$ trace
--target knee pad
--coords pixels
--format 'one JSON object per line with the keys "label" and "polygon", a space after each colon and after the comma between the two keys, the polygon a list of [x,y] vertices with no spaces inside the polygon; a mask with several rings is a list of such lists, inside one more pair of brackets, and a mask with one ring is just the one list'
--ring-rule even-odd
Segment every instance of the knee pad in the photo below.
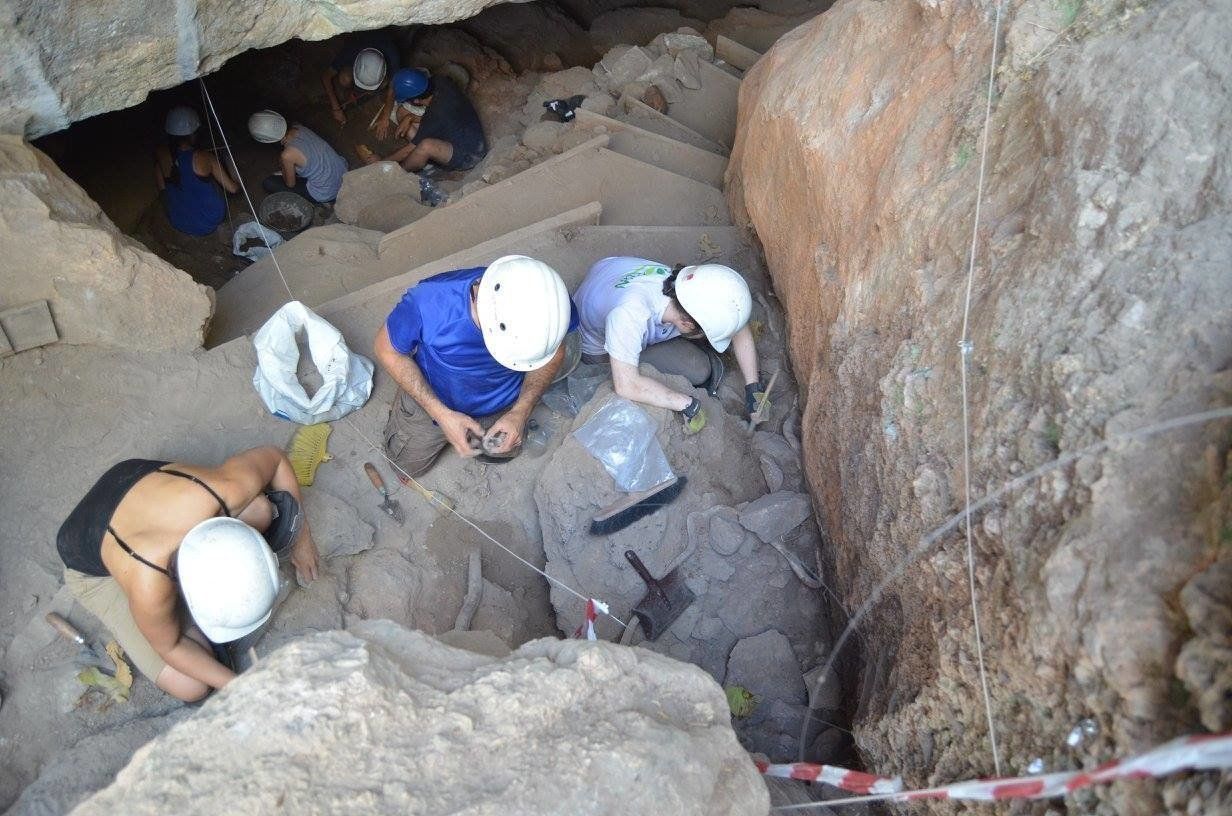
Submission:
{"label": "knee pad", "polygon": [[273,552],[281,559],[287,557],[298,535],[303,523],[303,514],[301,506],[294,496],[286,491],[273,491],[265,493],[273,508],[274,517],[264,535]]}

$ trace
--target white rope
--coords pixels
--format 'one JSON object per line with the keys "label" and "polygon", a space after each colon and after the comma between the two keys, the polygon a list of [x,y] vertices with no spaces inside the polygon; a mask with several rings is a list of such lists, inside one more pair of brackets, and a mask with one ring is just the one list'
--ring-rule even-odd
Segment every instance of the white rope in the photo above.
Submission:
{"label": "white rope", "polygon": [[[214,128],[214,120],[207,111],[206,122],[210,132],[212,147],[212,153],[216,161],[221,162],[219,155],[219,150]],[[234,226],[228,196],[224,190],[223,197],[227,219],[230,229],[234,234]],[[200,86],[202,93],[203,107],[206,106],[206,95],[203,81]],[[232,167],[238,180],[240,174],[232,156],[231,160]],[[224,167],[228,174],[231,172]]]}
{"label": "white rope", "polygon": [[995,774],[1001,776],[1000,755],[983,650],[975,574],[975,561],[971,520],[970,446],[968,372],[969,361],[973,348],[968,333],[972,292],[978,244],[978,238],[989,141],[989,126],[994,89],[1001,13],[1000,0],[996,0],[995,17],[982,136],[983,140],[978,179],[960,343],[960,361],[962,408],[964,502],[964,515],[969,585],[978,668],[987,720]]}
{"label": "white rope", "polygon": [[[431,494],[431,501],[446,509],[456,517],[509,555],[553,584],[563,589],[585,603],[590,599],[531,563],[507,546],[492,536],[468,518],[436,497],[434,493],[416,480],[378,446],[364,435],[350,417],[343,417],[342,421],[355,432],[357,436],[407,480],[422,489],[421,497],[427,499]],[[260,228],[262,238],[270,252],[270,256],[289,297],[294,301],[295,297],[284,275],[257,215],[255,207],[242,178],[237,178],[252,213]],[[235,159],[203,79],[198,79],[211,115],[218,126],[226,150],[234,165]],[[609,612],[602,612],[608,617],[615,621],[623,628],[627,628],[627,623]]]}
{"label": "white rope", "polygon": [[[281,269],[273,249],[269,242],[265,227],[260,221],[254,204],[242,178],[238,178],[239,184],[258,228],[262,239],[270,253],[270,257],[276,270],[289,297],[294,301],[295,297]],[[233,164],[238,170],[238,165],[215,108],[203,78],[198,79],[210,113],[217,126],[225,148]]]}

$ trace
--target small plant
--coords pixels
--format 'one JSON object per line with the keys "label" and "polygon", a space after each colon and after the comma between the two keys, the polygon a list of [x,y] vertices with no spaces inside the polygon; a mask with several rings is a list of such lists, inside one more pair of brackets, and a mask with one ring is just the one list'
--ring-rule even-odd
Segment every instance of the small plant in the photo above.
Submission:
{"label": "small plant", "polygon": [[1054,452],[1059,452],[1060,448],[1061,429],[1057,423],[1050,419],[1046,424],[1043,433],[1045,439]]}
{"label": "small plant", "polygon": [[972,156],[974,151],[973,144],[968,142],[960,145],[954,161],[954,169],[960,170],[968,163]]}
{"label": "small plant", "polygon": [[1058,7],[1061,13],[1061,24],[1062,28],[1066,28],[1073,24],[1077,18],[1082,8],[1083,0],[1058,0]]}

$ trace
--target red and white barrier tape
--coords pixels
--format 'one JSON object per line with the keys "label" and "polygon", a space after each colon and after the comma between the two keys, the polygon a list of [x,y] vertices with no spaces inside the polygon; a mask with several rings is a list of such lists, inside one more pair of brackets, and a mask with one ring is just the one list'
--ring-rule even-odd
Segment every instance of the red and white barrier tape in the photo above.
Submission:
{"label": "red and white barrier tape", "polygon": [[865,794],[876,794],[895,793],[901,791],[903,787],[901,777],[889,778],[829,765],[806,763],[772,764],[761,761],[755,761],[759,771],[766,776],[794,779],[831,785],[852,793]]}
{"label": "red and white barrier tape", "polygon": [[610,613],[608,605],[594,598],[587,599],[585,614],[585,622],[577,628],[574,634],[574,638],[582,638],[585,630],[585,639],[592,641],[597,640],[594,624],[599,613],[606,614]]}
{"label": "red and white barrier tape", "polygon": [[[1232,769],[1232,733],[1182,737],[1125,760],[1114,760],[1089,771],[1073,771],[1021,777],[965,781],[937,787],[907,791],[879,792],[870,788],[865,791],[869,795],[797,805],[780,806],[772,809],[778,811],[796,810],[870,801],[907,802],[928,799],[942,799],[976,801],[995,801],[1015,799],[1045,799],[1063,796],[1079,789],[1124,779],[1141,779],[1166,776],[1184,770]],[[800,765],[768,765],[757,763],[765,774],[771,769],[791,769]],[[819,774],[816,781],[838,784]],[[840,785],[845,791],[861,792],[854,788]],[[807,779],[797,772],[790,778]],[[803,767],[826,768],[830,766],[808,766]],[[773,773],[776,777],[790,774]]]}

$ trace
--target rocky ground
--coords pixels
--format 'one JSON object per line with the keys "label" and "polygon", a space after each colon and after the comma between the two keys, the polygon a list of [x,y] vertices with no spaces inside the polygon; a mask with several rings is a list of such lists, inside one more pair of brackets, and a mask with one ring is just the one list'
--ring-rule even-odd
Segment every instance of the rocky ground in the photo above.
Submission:
{"label": "rocky ground", "polygon": [[[605,601],[622,617],[644,589],[618,554],[629,546],[639,551],[656,574],[671,560],[679,564],[699,598],[667,635],[645,647],[695,663],[717,681],[749,690],[756,702],[734,722],[743,745],[777,759],[793,759],[810,704],[818,720],[807,733],[809,757],[848,760],[849,744],[828,723],[846,724],[833,682],[810,701],[800,678],[823,661],[832,634],[820,588],[805,585],[820,568],[815,556],[821,542],[801,476],[798,400],[785,357],[785,318],[767,283],[756,247],[740,253],[756,298],[754,325],[766,375],[780,370],[770,420],[754,434],[743,428],[742,388],[731,375],[717,399],[707,402],[711,426],[699,437],[686,440],[665,412],[651,412],[671,463],[692,482],[675,504],[605,541],[579,531],[578,522],[614,496],[609,479],[569,433],[612,396],[609,387],[580,371],[539,406],[524,456],[497,467],[445,455],[425,481],[493,537],[536,566]],[[129,702],[110,706],[75,680],[74,647],[58,640],[42,619],[47,611],[60,611],[96,638],[104,634],[62,589],[53,533],[78,497],[110,463],[130,455],[211,463],[252,444],[286,445],[293,427],[270,417],[251,388],[252,349],[241,342],[209,351],[147,353],[63,344],[0,360],[1,449],[0,475],[10,487],[0,498],[0,512],[15,522],[0,528],[0,571],[7,577],[0,601],[0,635],[6,645],[0,669],[0,805],[15,802],[16,813],[59,813],[107,782],[141,744],[191,714],[138,677]],[[465,593],[469,555],[481,553],[484,592],[471,628],[488,634],[483,648],[509,649],[543,636],[572,635],[584,609],[576,597],[551,591],[547,582],[465,524],[404,489],[396,490],[408,520],[400,527],[380,511],[361,464],[380,460],[368,443],[379,439],[393,387],[379,372],[372,400],[346,423],[335,423],[328,460],[304,500],[326,566],[317,583],[290,590],[256,648],[260,657],[300,637],[379,618],[441,636],[451,630]],[[620,46],[605,56],[603,66],[518,76],[488,48],[427,40],[422,53],[466,67],[494,139],[493,155],[470,174],[441,176],[441,187],[456,195],[496,181],[591,136],[590,131],[543,122],[542,100],[586,92],[599,105],[621,92],[639,95],[683,81],[662,37],[639,48]],[[404,188],[409,177],[372,168],[351,176],[335,215],[360,226],[328,226],[352,236],[354,253],[371,253],[370,237],[422,215]],[[354,350],[366,352],[370,337],[348,337]],[[697,47],[710,48],[695,32],[681,32]],[[617,631],[601,623],[602,636],[615,639]],[[255,152],[240,159],[257,167]]]}

